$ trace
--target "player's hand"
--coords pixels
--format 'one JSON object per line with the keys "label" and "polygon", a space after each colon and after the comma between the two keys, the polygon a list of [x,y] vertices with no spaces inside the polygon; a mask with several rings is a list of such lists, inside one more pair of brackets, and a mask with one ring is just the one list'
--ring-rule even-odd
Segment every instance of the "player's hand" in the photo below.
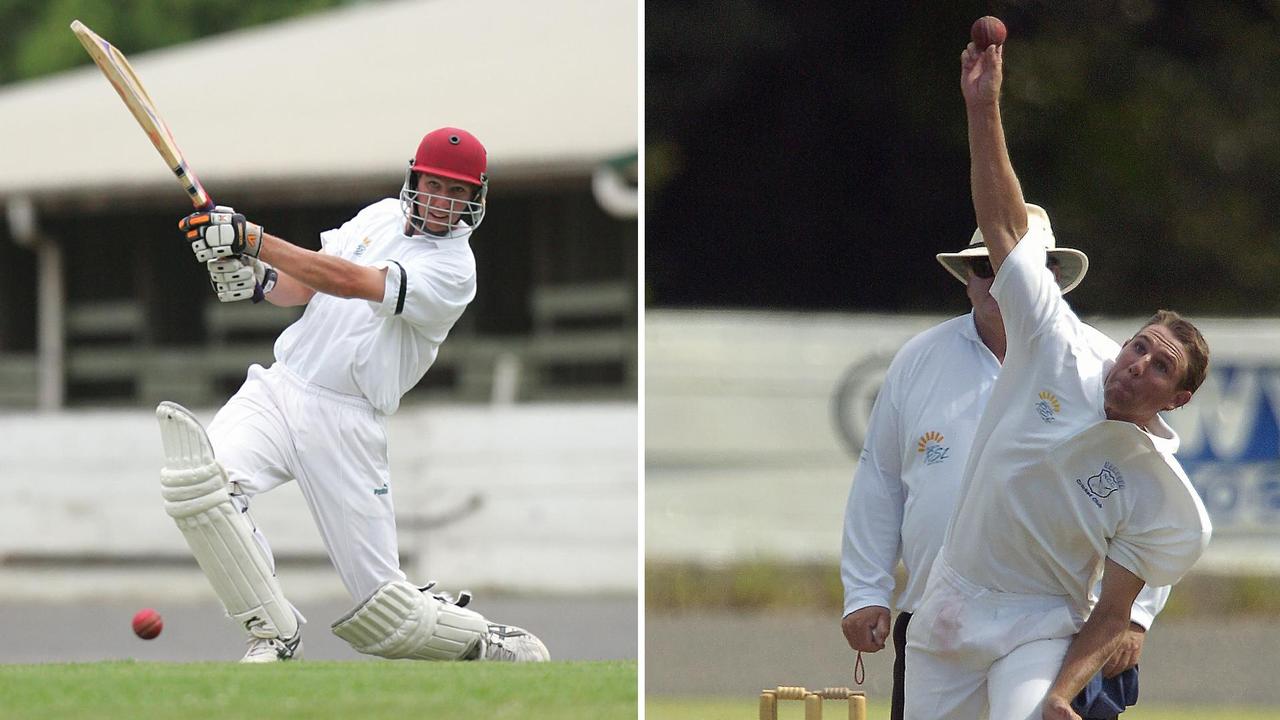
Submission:
{"label": "player's hand", "polygon": [[1048,695],[1045,699],[1042,708],[1042,720],[1081,720],[1080,716],[1076,714],[1072,708],[1069,700],[1053,695]]}
{"label": "player's hand", "polygon": [[1146,631],[1138,624],[1131,622],[1119,647],[1103,667],[1102,672],[1104,678],[1111,678],[1135,666],[1139,663]]}
{"label": "player's hand", "polygon": [[266,293],[270,292],[276,284],[277,276],[275,269],[255,258],[245,257],[231,257],[231,258],[207,261],[206,265],[209,273],[211,284],[219,300],[224,303],[252,299],[256,302],[260,301]]}
{"label": "player's hand", "polygon": [[982,50],[977,49],[973,43],[969,43],[962,53],[961,60],[962,69],[961,80],[961,88],[966,104],[972,107],[998,104],[1003,75],[1002,66],[1003,45],[994,45]]}
{"label": "player's hand", "polygon": [[200,211],[189,215],[181,220],[178,226],[191,244],[192,250],[198,262],[243,255],[255,258],[260,254],[263,232],[261,226],[247,222],[245,216],[226,206],[217,206],[211,211]]}
{"label": "player's hand", "polygon": [[859,609],[844,617],[841,624],[843,632],[850,647],[857,651],[873,653],[883,649],[889,634],[889,609],[882,606],[868,606]]}

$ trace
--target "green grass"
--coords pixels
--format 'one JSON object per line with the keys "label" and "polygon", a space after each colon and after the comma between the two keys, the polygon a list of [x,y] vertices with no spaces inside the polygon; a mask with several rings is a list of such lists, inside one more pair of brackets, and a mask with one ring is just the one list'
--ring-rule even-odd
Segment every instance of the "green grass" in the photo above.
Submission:
{"label": "green grass", "polygon": [[540,664],[391,662],[303,662],[251,667],[230,663],[160,663],[124,661],[118,662],[0,666],[0,718],[120,719],[171,718],[305,718],[309,720],[348,718],[520,718],[595,719],[637,717],[637,662],[556,662]]}
{"label": "green grass", "polygon": [[[758,717],[756,700],[752,699],[713,699],[661,698],[646,700],[646,720],[744,720]],[[1235,708],[1145,705],[1140,704],[1131,708],[1121,715],[1122,720],[1272,720],[1277,717],[1277,710],[1262,708]],[[778,720],[798,720],[803,717],[803,702],[784,702],[779,705]],[[823,717],[843,719],[847,716],[844,703],[840,701],[825,701]],[[868,720],[885,720],[889,715],[889,704],[870,702],[868,706]]]}

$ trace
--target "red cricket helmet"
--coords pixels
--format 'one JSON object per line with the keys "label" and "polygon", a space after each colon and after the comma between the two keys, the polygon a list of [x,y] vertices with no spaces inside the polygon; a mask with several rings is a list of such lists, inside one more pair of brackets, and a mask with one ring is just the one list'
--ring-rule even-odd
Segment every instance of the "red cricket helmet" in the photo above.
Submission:
{"label": "red cricket helmet", "polygon": [[445,127],[429,132],[420,143],[411,166],[412,171],[427,173],[471,183],[480,186],[485,184],[487,165],[487,154],[483,145],[470,133],[459,128]]}
{"label": "red cricket helmet", "polygon": [[402,208],[408,227],[422,234],[435,234],[428,229],[424,207],[433,195],[417,191],[417,176],[422,173],[470,183],[476,186],[475,194],[468,201],[452,200],[448,203],[452,211],[460,213],[459,220],[466,223],[472,230],[479,226],[485,215],[487,192],[487,154],[483,145],[470,132],[452,127],[444,127],[428,133],[422,140],[407,170],[400,198]]}

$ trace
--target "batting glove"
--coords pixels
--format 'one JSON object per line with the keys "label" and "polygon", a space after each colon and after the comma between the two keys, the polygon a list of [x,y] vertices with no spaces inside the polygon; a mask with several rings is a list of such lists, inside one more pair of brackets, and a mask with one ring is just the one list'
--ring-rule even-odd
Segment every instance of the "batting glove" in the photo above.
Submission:
{"label": "batting glove", "polygon": [[224,259],[212,260],[206,262],[211,284],[219,300],[224,303],[251,299],[255,303],[259,302],[275,287],[278,275],[273,267],[255,258],[241,256]]}
{"label": "batting glove", "polygon": [[178,225],[190,243],[197,261],[206,262],[216,259],[244,255],[255,258],[260,254],[263,231],[261,226],[247,222],[245,216],[226,206],[217,206],[211,211],[202,211],[191,214],[181,220]]}

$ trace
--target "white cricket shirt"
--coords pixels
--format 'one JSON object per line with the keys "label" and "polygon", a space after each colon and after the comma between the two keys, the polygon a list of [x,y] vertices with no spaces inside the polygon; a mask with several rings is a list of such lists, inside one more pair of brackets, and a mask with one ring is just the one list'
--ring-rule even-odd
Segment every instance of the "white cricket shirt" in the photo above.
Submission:
{"label": "white cricket shirt", "polygon": [[889,607],[894,587],[893,573],[900,556],[907,572],[907,582],[897,602],[900,611],[914,612],[920,601],[928,574],[957,501],[962,474],[977,423],[1001,365],[978,336],[972,313],[943,322],[911,338],[895,355],[874,404],[845,513],[841,571],[845,592],[845,614],[869,605]]}
{"label": "white cricket shirt", "polygon": [[470,229],[464,228],[445,237],[404,235],[404,217],[397,199],[385,199],[367,207],[339,228],[321,232],[322,252],[359,264],[387,269],[384,298],[379,302],[343,298],[316,292],[301,318],[283,332],[274,346],[275,358],[304,380],[337,392],[365,397],[380,413],[391,414],[398,408],[400,398],[420,380],[436,358],[439,346],[476,292],[475,261],[469,245]]}
{"label": "white cricket shirt", "polygon": [[1200,557],[1210,537],[1210,523],[1202,504],[1173,455],[1179,443],[1176,434],[1158,418],[1151,434],[1130,423],[1105,420],[1103,382],[1114,361],[1090,339],[1089,330],[1067,305],[1045,264],[1044,244],[1022,238],[1000,269],[990,291],[1001,306],[1008,342],[1005,361],[976,432],[960,495],[943,551],[947,564],[973,583],[1002,592],[1064,596],[1080,618],[1086,617],[1096,598],[1091,593],[1107,556],[1153,586],[1175,584]]}
{"label": "white cricket shirt", "polygon": [[[979,336],[972,313],[948,320],[913,337],[895,354],[874,405],[862,451],[846,507],[841,563],[845,615],[866,606],[891,607],[895,568],[900,558],[906,570],[906,583],[896,603],[900,611],[915,612],[923,596],[925,583],[956,505],[974,433],[1001,366]],[[1145,587],[1134,605],[1132,619],[1148,629],[1168,598],[1168,588]],[[1086,336],[1103,354],[1114,356],[1119,346],[1104,334],[1086,325]]]}

